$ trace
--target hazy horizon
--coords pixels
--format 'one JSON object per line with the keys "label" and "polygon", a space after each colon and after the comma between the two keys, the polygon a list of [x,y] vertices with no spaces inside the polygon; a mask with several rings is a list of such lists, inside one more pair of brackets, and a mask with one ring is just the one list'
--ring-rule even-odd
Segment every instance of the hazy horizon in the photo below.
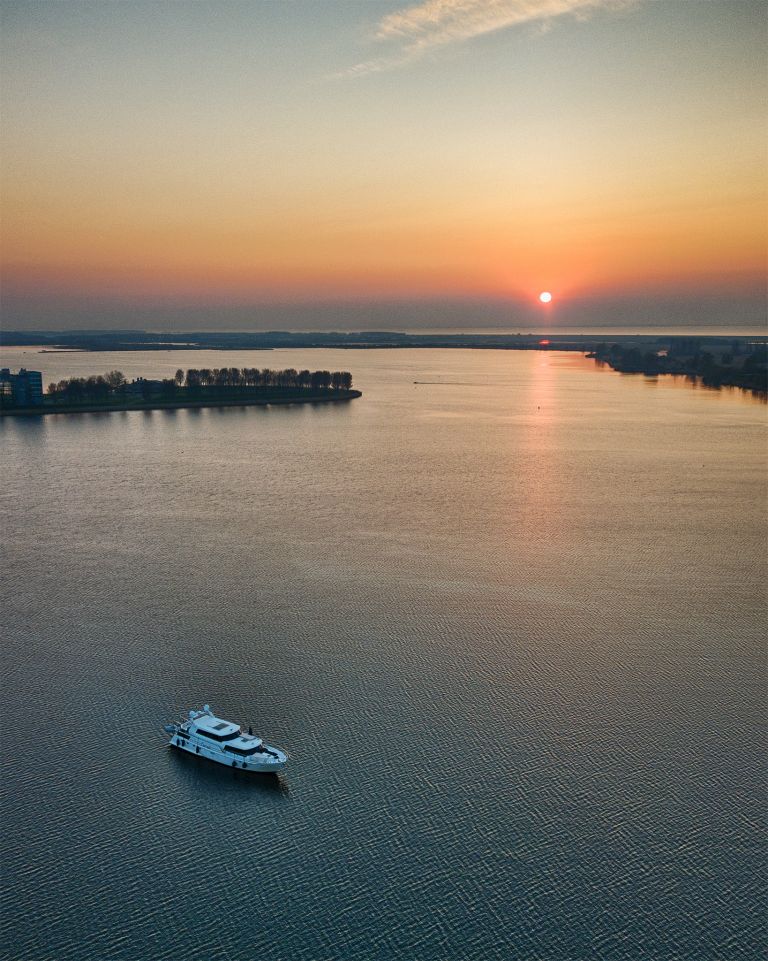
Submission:
{"label": "hazy horizon", "polygon": [[[68,330],[233,331],[252,332],[274,330],[317,331],[359,331],[370,330],[424,332],[438,331],[529,330],[565,331],[587,328],[689,329],[708,328],[759,330],[765,328],[765,305],[763,301],[730,303],[721,300],[699,301],[658,301],[647,303],[639,299],[605,304],[576,301],[542,310],[539,306],[495,301],[417,301],[413,302],[272,304],[239,306],[201,305],[155,307],[111,304],[104,312],[75,305],[58,306],[28,317],[4,307],[4,329],[21,331]],[[19,323],[13,323],[14,316],[21,318]]]}

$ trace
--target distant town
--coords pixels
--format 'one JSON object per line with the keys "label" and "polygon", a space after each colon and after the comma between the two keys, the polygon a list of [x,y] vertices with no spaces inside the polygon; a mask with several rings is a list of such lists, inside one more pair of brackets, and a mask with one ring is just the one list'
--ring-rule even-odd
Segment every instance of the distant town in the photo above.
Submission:
{"label": "distant town", "polygon": [[347,371],[240,368],[177,369],[174,377],[160,380],[139,377],[129,382],[121,371],[114,370],[102,375],[69,378],[49,384],[47,392],[43,393],[41,372],[23,369],[14,374],[7,368],[0,369],[0,414],[29,414],[95,411],[237,406],[350,400],[361,396],[361,392],[352,389],[352,375]]}

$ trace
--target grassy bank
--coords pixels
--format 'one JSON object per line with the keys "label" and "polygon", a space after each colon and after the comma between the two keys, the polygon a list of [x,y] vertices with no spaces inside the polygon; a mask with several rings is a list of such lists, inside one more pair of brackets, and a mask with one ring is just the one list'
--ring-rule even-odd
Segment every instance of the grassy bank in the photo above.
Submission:
{"label": "grassy bank", "polygon": [[0,406],[0,416],[36,416],[50,414],[91,413],[209,408],[226,407],[261,406],[277,404],[318,403],[345,401],[362,396],[359,390],[283,388],[249,389],[212,393],[207,396],[205,391],[184,397],[137,399],[108,399],[103,402],[86,401],[82,403],[66,402],[55,402],[46,397],[42,406],[30,407],[16,407]]}

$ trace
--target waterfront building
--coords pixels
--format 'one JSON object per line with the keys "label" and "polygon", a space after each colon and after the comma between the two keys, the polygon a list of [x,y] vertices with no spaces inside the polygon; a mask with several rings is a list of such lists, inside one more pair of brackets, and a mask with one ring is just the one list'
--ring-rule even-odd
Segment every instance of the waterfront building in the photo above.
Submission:
{"label": "waterfront building", "polygon": [[126,385],[124,389],[126,394],[136,395],[156,393],[162,389],[164,385],[163,380],[153,379],[138,377]]}
{"label": "waterfront building", "polygon": [[0,395],[6,400],[10,400],[15,406],[43,406],[43,397],[42,373],[38,371],[33,371],[22,368],[14,375],[9,368],[1,368],[0,373]]}

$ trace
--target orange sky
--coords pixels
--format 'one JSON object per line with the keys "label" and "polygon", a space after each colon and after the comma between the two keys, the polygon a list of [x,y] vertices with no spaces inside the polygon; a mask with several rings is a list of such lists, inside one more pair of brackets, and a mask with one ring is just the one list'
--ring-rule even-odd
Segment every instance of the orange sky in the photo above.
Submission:
{"label": "orange sky", "polygon": [[[242,303],[278,300],[432,297],[527,299],[549,288],[557,298],[669,294],[760,298],[766,262],[766,150],[760,120],[765,107],[759,4],[636,4],[627,9],[596,2],[587,18],[570,17],[567,0],[539,24],[519,21],[520,4],[509,0],[501,27],[489,18],[490,5],[472,0],[464,37],[452,21],[451,43],[435,32],[426,55],[402,42],[382,60],[361,60],[362,76],[344,75],[366,32],[376,36],[376,6],[329,4],[323,30],[301,24],[307,5],[232,4],[224,18],[215,4],[173,4],[183,15],[172,17],[166,5],[11,4],[3,13],[8,52],[5,59],[2,192],[4,288],[14,314],[3,323],[25,322],[24,305],[54,305],[58,296],[140,303]],[[286,54],[282,60],[252,42],[266,34]]]}

